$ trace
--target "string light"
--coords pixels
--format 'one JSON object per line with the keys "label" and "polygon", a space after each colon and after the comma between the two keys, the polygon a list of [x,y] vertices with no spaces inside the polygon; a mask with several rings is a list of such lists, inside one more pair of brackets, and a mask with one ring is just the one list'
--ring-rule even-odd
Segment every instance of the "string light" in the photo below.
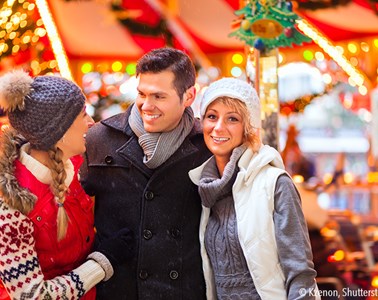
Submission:
{"label": "string light", "polygon": [[[47,33],[42,20],[35,12],[36,8],[35,4],[24,0],[9,0],[3,2],[0,8],[0,57],[23,55],[24,51],[27,55],[32,53],[34,57],[26,58],[31,63],[29,64],[34,75],[40,74],[41,72],[46,73],[57,68],[57,62],[53,59],[49,61],[45,61],[42,59],[44,51],[49,51],[40,40],[40,38],[44,37]],[[35,51],[29,52],[26,50],[33,48]]]}
{"label": "string light", "polygon": [[58,67],[62,76],[68,79],[72,80],[72,75],[71,71],[69,67],[67,56],[64,49],[63,45],[57,30],[55,23],[53,19],[50,11],[47,4],[46,0],[36,0],[36,4],[38,8],[41,17],[47,31],[48,35],[55,57],[57,61]]}
{"label": "string light", "polygon": [[[21,51],[26,50],[30,43],[33,45],[37,43],[42,35],[41,28],[37,27],[33,33],[33,24],[31,16],[32,16],[34,6],[25,2],[23,6],[24,11],[17,11],[13,12],[13,7],[15,4],[15,0],[11,1],[5,1],[0,9],[0,56],[12,54],[14,55]],[[21,0],[18,2],[21,4],[25,1]]]}
{"label": "string light", "polygon": [[364,75],[351,64],[343,54],[339,51],[337,47],[333,46],[331,42],[313,26],[306,20],[302,19],[297,22],[299,28],[303,33],[309,37],[321,48],[347,73],[350,78],[356,85],[360,87],[364,87]]}

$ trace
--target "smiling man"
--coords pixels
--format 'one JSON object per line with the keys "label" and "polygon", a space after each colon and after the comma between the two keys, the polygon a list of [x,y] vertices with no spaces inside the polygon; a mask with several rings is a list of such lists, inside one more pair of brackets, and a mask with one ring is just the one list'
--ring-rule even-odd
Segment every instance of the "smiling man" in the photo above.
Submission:
{"label": "smiling man", "polygon": [[137,249],[134,259],[129,263],[118,266],[112,279],[98,287],[98,299],[205,299],[205,288],[198,236],[201,210],[201,204],[197,189],[188,176],[188,171],[204,162],[210,155],[204,143],[201,129],[190,106],[195,98],[195,69],[189,57],[181,51],[169,48],[160,48],[147,53],[137,62],[137,74],[139,80],[137,101],[126,112],[107,119],[93,126],[87,135],[87,143],[86,166],[83,167],[81,175],[83,185],[89,194],[95,196],[95,221],[98,242],[124,227],[132,229],[137,241]]}

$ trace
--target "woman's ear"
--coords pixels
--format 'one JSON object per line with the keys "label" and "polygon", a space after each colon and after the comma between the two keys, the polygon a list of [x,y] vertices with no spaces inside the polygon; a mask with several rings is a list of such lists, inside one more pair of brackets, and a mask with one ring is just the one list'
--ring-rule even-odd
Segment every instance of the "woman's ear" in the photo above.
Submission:
{"label": "woman's ear", "polygon": [[185,107],[189,107],[194,101],[196,96],[196,90],[194,86],[193,86],[189,88],[188,88],[185,92],[183,96],[183,102]]}

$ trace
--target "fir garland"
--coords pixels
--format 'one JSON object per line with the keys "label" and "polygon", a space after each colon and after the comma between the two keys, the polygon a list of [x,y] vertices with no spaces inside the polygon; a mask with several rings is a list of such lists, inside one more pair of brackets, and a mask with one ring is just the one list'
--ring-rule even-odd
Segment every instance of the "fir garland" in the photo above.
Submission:
{"label": "fir garland", "polygon": [[288,115],[292,113],[294,113],[303,112],[307,105],[311,103],[313,100],[317,98],[328,94],[337,86],[342,83],[338,82],[336,83],[327,85],[324,91],[320,93],[316,93],[307,95],[288,101],[284,102],[280,102],[280,113],[284,115]]}
{"label": "fir garland", "polygon": [[[130,18],[118,18],[119,22],[129,30],[132,34],[157,37],[162,35],[165,39],[166,45],[173,46],[173,34],[168,30],[166,20],[162,19],[154,26],[149,25],[145,23],[138,22]],[[113,3],[111,6],[112,11],[117,12],[124,11],[124,9],[118,4]]]}

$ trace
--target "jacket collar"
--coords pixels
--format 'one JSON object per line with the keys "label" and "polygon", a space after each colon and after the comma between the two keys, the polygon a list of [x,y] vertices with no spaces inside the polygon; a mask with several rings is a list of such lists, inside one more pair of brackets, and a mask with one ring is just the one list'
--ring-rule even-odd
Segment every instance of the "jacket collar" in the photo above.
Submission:
{"label": "jacket collar", "polygon": [[134,104],[133,105],[132,103],[125,113],[121,113],[101,121],[102,124],[113,129],[123,132],[129,136],[131,136],[133,133],[129,125],[128,124],[128,120],[130,115],[131,109]]}
{"label": "jacket collar", "polygon": [[[121,156],[135,166],[141,171],[147,175],[151,175],[154,170],[149,169],[144,165],[143,160],[144,153],[138,142],[138,138],[132,130],[128,121],[133,103],[125,113],[118,114],[100,122],[104,125],[115,130],[123,132],[126,137],[126,142],[115,151]],[[162,170],[174,163],[200,150],[191,142],[191,138],[203,133],[198,121],[195,121],[193,128],[187,137],[177,151],[165,162],[158,168],[155,170]]]}
{"label": "jacket collar", "polygon": [[[282,159],[280,155],[274,148],[267,145],[262,145],[258,152],[255,152],[249,147],[241,157],[238,163],[238,167],[240,168],[240,174],[238,177],[242,176],[247,183],[246,184],[250,183],[255,177],[261,169],[267,165],[271,165],[279,168],[284,170],[284,165]],[[189,176],[194,184],[198,185],[203,169],[210,159],[209,159],[198,167],[190,171],[189,172]]]}

